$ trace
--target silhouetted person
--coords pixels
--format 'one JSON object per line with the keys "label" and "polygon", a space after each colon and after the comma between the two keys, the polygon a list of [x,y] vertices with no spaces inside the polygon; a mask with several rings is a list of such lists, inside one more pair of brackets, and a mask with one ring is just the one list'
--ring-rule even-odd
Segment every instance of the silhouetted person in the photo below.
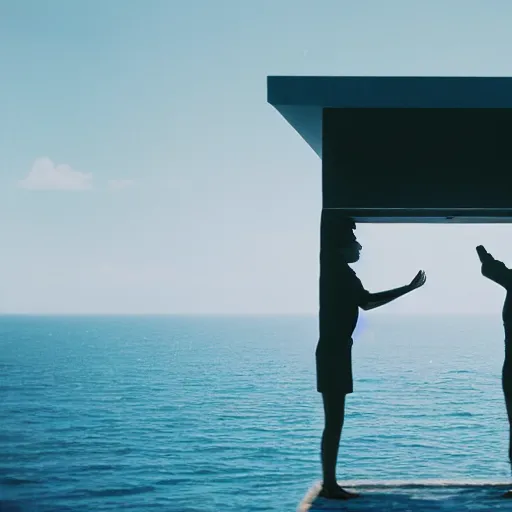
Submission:
{"label": "silhouetted person", "polygon": [[316,350],[317,390],[322,393],[325,417],[325,425],[322,437],[321,454],[323,473],[323,484],[320,496],[335,499],[348,499],[359,496],[341,488],[337,483],[336,466],[340,440],[344,419],[345,401],[346,395],[353,392],[352,359],[352,335],[358,319],[359,308],[369,310],[386,304],[422,286],[426,280],[424,272],[420,270],[410,284],[399,288],[377,293],[368,292],[349,265],[358,261],[362,247],[357,241],[352,230],[356,228],[354,222],[348,222],[337,235],[335,242],[328,241],[334,237],[325,237],[320,256],[321,265],[320,276],[320,336]]}
{"label": "silhouetted person", "polygon": [[512,271],[506,267],[504,263],[496,259],[490,254],[486,250],[481,244],[476,249],[481,262],[481,269],[482,275],[502,286],[507,292],[502,312],[502,318],[504,326],[505,338],[505,354],[504,363],[502,369],[502,386],[504,394],[507,413],[509,424],[509,447],[508,451],[509,461],[512,467],[512,293],[509,292],[512,288]]}

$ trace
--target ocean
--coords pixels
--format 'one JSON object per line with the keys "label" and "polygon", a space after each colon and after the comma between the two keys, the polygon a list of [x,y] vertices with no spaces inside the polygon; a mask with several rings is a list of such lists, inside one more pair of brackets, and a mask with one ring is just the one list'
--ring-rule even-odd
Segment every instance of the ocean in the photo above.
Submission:
{"label": "ocean", "polygon": [[[316,316],[207,317],[181,316],[58,317],[0,316],[0,511],[46,512],[118,510],[196,512],[293,512],[311,485],[321,478],[319,448],[323,419],[321,396],[316,392],[314,354],[318,333]],[[423,479],[461,480],[475,478],[494,481],[507,479],[511,473],[507,462],[508,430],[500,380],[504,349],[500,316],[387,316],[364,312],[353,339],[355,391],[348,400],[338,466],[340,479],[417,481]]]}

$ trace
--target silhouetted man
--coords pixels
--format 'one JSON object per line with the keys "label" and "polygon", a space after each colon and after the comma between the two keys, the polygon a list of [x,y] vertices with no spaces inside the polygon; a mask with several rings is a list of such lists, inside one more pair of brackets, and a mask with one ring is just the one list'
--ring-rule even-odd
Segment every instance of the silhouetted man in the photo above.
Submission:
{"label": "silhouetted man", "polygon": [[426,279],[424,272],[420,271],[409,285],[378,293],[367,292],[349,265],[358,261],[362,247],[357,241],[353,233],[356,224],[350,220],[339,222],[334,232],[329,233],[323,216],[321,249],[320,294],[320,336],[316,351],[317,387],[318,392],[322,393],[325,417],[325,425],[322,437],[321,454],[323,473],[323,486],[319,496],[334,499],[350,499],[358,496],[358,494],[346,491],[337,484],[336,467],[340,439],[344,420],[345,396],[353,392],[352,359],[352,335],[357,323],[359,308],[369,310],[386,304],[422,286]]}
{"label": "silhouetted man", "polygon": [[510,291],[512,287],[512,271],[506,267],[504,263],[496,259],[490,254],[486,250],[481,244],[476,249],[481,262],[481,271],[482,275],[502,286],[507,292],[502,312],[502,318],[504,326],[505,338],[505,354],[504,363],[502,369],[502,386],[504,394],[507,413],[509,424],[509,461],[512,467],[512,295]]}

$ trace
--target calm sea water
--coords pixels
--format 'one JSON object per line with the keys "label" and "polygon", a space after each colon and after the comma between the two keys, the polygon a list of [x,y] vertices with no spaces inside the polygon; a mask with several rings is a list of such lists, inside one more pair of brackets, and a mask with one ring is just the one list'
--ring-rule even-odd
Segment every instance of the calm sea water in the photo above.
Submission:
{"label": "calm sea water", "polygon": [[[184,512],[257,511],[282,512],[294,509],[312,483],[320,478],[319,447],[323,416],[320,396],[315,391],[314,355],[318,321],[313,317],[0,317],[0,510],[49,511],[163,510]],[[496,480],[507,478],[507,425],[500,384],[504,340],[499,317],[387,317],[365,314],[355,335],[354,356],[355,392],[349,399],[340,455],[339,478],[416,480],[427,478],[455,479],[478,478]]]}

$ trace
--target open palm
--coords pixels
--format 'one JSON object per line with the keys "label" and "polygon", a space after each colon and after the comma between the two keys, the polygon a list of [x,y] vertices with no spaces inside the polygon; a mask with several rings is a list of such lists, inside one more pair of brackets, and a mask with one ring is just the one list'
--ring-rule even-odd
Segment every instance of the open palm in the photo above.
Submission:
{"label": "open palm", "polygon": [[420,270],[411,282],[409,286],[412,290],[414,290],[424,285],[426,281],[426,276],[424,271]]}

